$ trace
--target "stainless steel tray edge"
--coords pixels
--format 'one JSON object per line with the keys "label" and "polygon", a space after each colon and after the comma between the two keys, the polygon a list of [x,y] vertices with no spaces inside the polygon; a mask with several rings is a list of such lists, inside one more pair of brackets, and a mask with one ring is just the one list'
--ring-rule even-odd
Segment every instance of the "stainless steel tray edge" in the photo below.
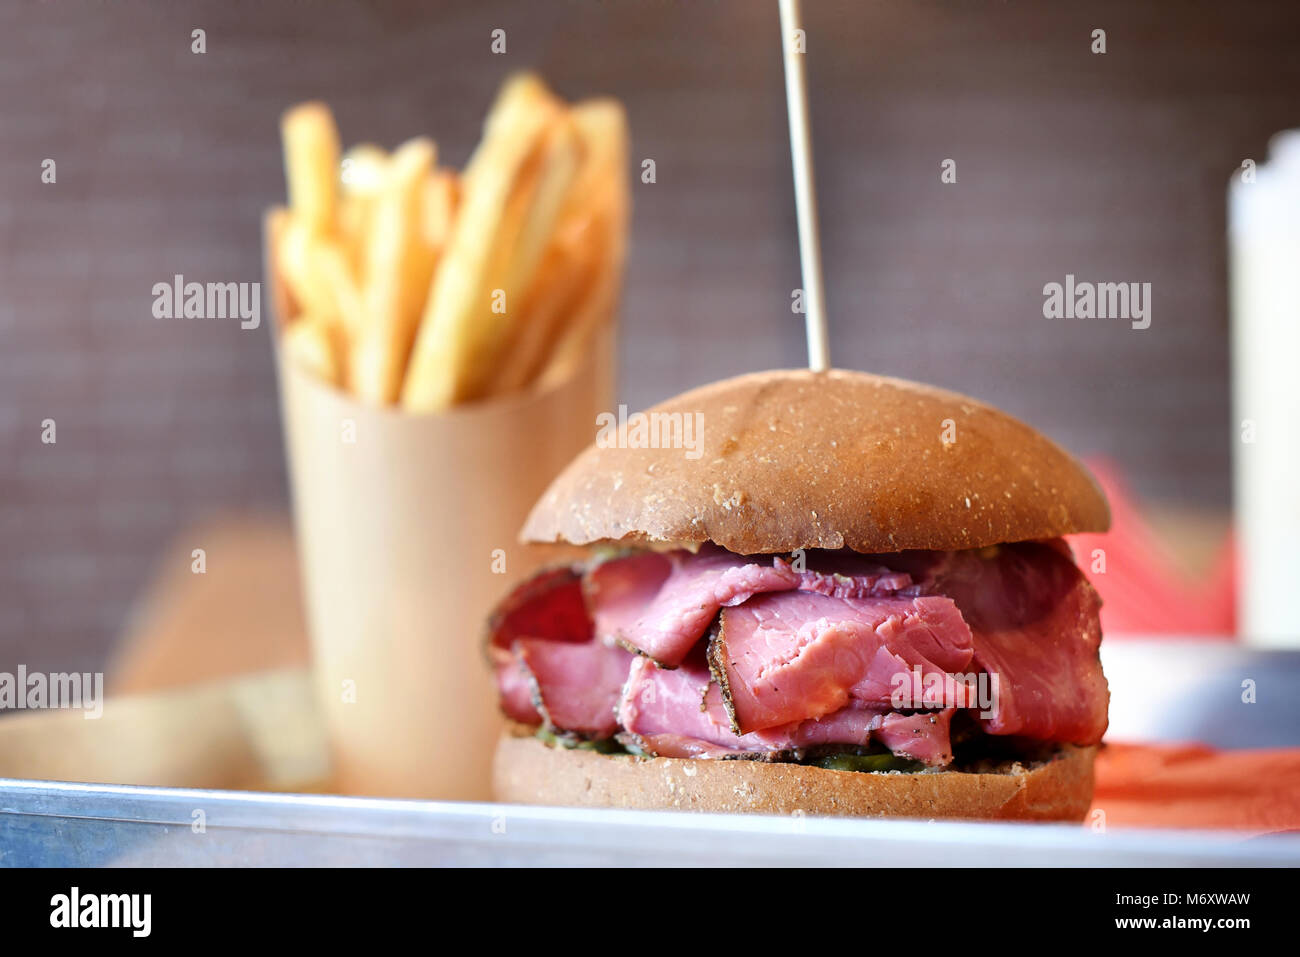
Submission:
{"label": "stainless steel tray edge", "polygon": [[718,866],[841,865],[875,867],[932,866],[1300,866],[1300,835],[1245,836],[1231,832],[1112,830],[1102,834],[1081,826],[1017,823],[842,819],[578,809],[66,783],[0,779],[0,866],[430,866],[631,865]]}

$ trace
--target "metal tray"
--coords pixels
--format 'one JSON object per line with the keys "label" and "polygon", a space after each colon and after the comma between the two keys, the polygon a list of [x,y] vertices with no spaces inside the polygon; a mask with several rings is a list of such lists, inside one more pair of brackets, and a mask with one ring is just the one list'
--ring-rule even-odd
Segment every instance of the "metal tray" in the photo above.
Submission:
{"label": "metal tray", "polygon": [[183,790],[0,780],[0,864],[53,866],[374,865],[482,866],[577,865],[771,866],[840,865],[865,866],[1295,866],[1300,864],[1300,835],[1250,838],[1220,833],[1117,831],[1101,834],[1078,826],[840,819],[589,810],[218,791]]}
{"label": "metal tray", "polygon": [[[395,865],[745,865],[1222,866],[1300,866],[1300,834],[1247,838],[1235,833],[1120,830],[1098,833],[1079,826],[1023,824],[831,819],[568,809],[80,784],[0,779],[0,866]],[[1103,655],[1113,694],[1111,738],[1123,740],[1198,740],[1221,747],[1274,747],[1300,744],[1300,652],[1255,652],[1232,645],[1194,642],[1113,642]],[[1256,680],[1258,704],[1241,703],[1241,682]]]}

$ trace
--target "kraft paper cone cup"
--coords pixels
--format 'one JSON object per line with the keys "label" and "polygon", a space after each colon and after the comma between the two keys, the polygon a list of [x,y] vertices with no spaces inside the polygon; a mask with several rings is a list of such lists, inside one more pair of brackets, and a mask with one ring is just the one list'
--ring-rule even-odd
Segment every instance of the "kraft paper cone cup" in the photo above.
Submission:
{"label": "kraft paper cone cup", "polygon": [[[607,324],[573,374],[546,389],[473,404],[434,416],[364,405],[354,397],[322,384],[294,366],[277,346],[282,414],[316,685],[331,744],[335,787],[340,793],[462,800],[490,800],[490,763],[502,722],[483,643],[488,612],[515,582],[556,553],[519,544],[516,537],[528,512],[553,477],[594,438],[596,415],[612,406],[614,357],[612,324]],[[277,309],[289,308],[271,271],[272,301]]]}

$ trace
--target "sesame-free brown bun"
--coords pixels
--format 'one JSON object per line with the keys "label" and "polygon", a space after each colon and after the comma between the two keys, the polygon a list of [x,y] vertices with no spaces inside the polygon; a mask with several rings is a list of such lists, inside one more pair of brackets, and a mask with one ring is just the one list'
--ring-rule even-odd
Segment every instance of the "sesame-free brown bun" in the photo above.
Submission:
{"label": "sesame-free brown bun", "polygon": [[672,809],[716,812],[890,817],[1082,821],[1091,805],[1093,790],[1093,765],[1097,747],[1062,746],[1051,759],[1005,763],[979,772],[880,773],[832,770],[796,764],[743,760],[644,758],[553,747],[532,735],[532,730],[516,725],[502,734],[494,759],[494,798],[502,803],[635,809]]}
{"label": "sesame-free brown bun", "polygon": [[663,402],[645,414],[679,414],[702,426],[696,446],[671,448],[588,447],[553,483],[530,514],[520,538],[531,543],[689,545],[711,542],[741,554],[788,552],[798,548],[847,548],[863,552],[889,552],[912,548],[950,550],[1108,529],[1109,508],[1094,479],[1077,460],[1031,427],[994,408],[962,395],[913,382],[850,371],[781,370],[750,374],[704,386]]}

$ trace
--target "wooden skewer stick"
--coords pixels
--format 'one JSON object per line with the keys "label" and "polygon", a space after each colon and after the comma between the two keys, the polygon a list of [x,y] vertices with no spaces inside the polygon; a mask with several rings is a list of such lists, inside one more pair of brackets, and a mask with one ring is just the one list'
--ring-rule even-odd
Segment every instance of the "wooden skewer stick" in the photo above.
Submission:
{"label": "wooden skewer stick", "polygon": [[803,49],[796,48],[796,35],[802,35],[802,21],[799,0],[779,0],[781,31],[802,275],[809,365],[813,371],[826,371],[830,366],[828,335],[825,309],[818,221],[809,126]]}

